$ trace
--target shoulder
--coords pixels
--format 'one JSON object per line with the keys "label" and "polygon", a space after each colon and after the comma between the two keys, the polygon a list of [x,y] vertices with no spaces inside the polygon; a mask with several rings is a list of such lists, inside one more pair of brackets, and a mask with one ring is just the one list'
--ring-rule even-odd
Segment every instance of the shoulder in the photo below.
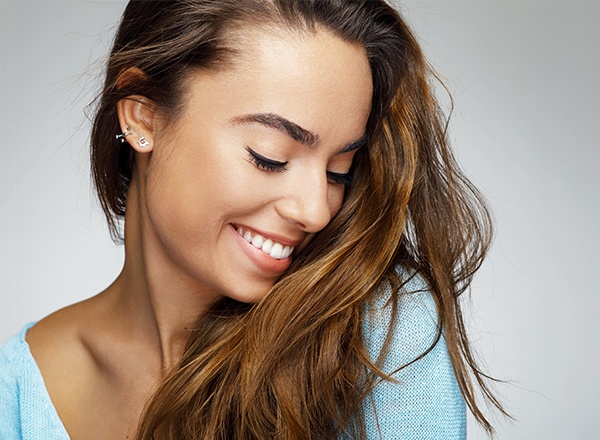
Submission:
{"label": "shoulder", "polygon": [[62,309],[48,316],[37,323],[27,332],[26,339],[32,355],[41,373],[48,393],[56,410],[66,424],[75,418],[81,407],[74,402],[85,402],[90,394],[98,390],[98,382],[102,377],[102,365],[94,343],[98,339],[95,335],[103,316],[96,296],[81,302]]}
{"label": "shoulder", "polygon": [[8,439],[17,439],[21,438],[21,429],[19,405],[19,395],[23,379],[24,365],[27,361],[27,348],[24,337],[27,330],[33,324],[29,324],[17,335],[8,340],[0,349],[0,406],[2,409],[0,417],[0,432]]}
{"label": "shoulder", "polygon": [[26,339],[32,355],[46,379],[50,376],[55,377],[60,371],[71,370],[73,365],[78,366],[82,357],[86,352],[81,336],[82,322],[86,320],[84,312],[85,306],[79,303],[60,310],[39,321],[27,332]]}
{"label": "shoulder", "polygon": [[[85,385],[89,379],[96,372],[96,365],[94,357],[87,346],[85,337],[86,329],[93,326],[94,320],[89,310],[89,300],[59,310],[43,319],[28,330],[26,340],[32,355],[44,379],[48,392],[57,408],[61,409],[67,401],[79,401],[81,390],[86,389]],[[76,375],[71,373],[77,371]]]}
{"label": "shoulder", "polygon": [[26,339],[26,334],[33,324],[28,324],[21,332],[6,342],[0,350],[0,408],[0,431],[3,440],[24,439],[68,439],[67,434],[58,417],[46,390],[44,381],[35,361],[31,355]]}
{"label": "shoulder", "polygon": [[[6,342],[0,349],[0,368],[3,373],[9,370],[18,370],[25,357],[25,353],[27,352],[27,344],[25,341],[25,336],[27,332],[35,323],[33,322],[24,326],[24,328],[17,334],[8,340]],[[0,376],[0,380],[4,377]]]}
{"label": "shoulder", "polygon": [[392,292],[390,285],[383,285],[365,308],[363,324],[366,345],[372,359],[377,359],[380,355],[387,337],[390,337],[391,357],[390,361],[405,364],[410,362],[424,353],[434,344],[440,332],[437,308],[435,299],[428,285],[422,277],[417,274],[411,274],[399,269],[399,273],[406,281],[398,292]]}
{"label": "shoulder", "polygon": [[[34,323],[29,323],[19,333],[8,340],[0,349],[0,389],[2,393],[0,398],[4,399],[9,394],[15,394],[18,390],[18,383],[29,363],[31,358],[27,344],[25,340],[25,334]],[[8,402],[2,401],[2,405],[3,409]]]}
{"label": "shoulder", "polygon": [[[369,439],[383,438],[422,439],[463,439],[466,435],[466,406],[457,383],[445,340],[443,330],[440,326],[435,298],[425,281],[417,275],[413,275],[397,294],[393,294],[388,286],[382,286],[379,293],[368,305],[365,311],[364,326],[365,344],[371,358],[385,373],[391,375],[392,380],[379,379],[375,387],[365,402],[365,418]],[[387,339],[387,351],[382,351]]]}

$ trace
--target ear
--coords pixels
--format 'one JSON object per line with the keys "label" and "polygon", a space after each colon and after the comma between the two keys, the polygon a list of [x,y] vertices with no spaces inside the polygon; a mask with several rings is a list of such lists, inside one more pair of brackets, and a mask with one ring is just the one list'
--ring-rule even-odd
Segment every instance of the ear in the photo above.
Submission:
{"label": "ear", "polygon": [[[122,139],[126,140],[133,149],[139,153],[147,153],[153,151],[155,133],[157,128],[157,121],[155,104],[149,99],[140,95],[132,95],[120,100],[117,104],[117,108],[119,121],[122,132]],[[121,72],[117,81],[117,87],[122,88],[128,85],[136,82],[145,80],[145,74],[140,70],[136,68],[130,68]]]}

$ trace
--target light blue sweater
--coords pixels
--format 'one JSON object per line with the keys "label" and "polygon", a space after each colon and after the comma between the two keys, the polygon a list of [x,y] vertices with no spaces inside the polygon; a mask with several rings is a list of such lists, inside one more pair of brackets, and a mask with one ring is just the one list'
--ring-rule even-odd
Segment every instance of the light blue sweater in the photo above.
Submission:
{"label": "light blue sweater", "polygon": [[40,372],[29,350],[25,337],[27,330],[35,323],[30,323],[24,327],[20,333],[9,340],[0,351],[0,440],[67,440],[69,437],[50,399]]}
{"label": "light blue sweater", "polygon": [[[365,414],[369,439],[438,440],[458,440],[466,438],[466,408],[452,369],[445,341],[442,337],[430,353],[393,375],[397,382],[381,382],[365,402]],[[25,338],[26,332],[34,324],[28,324],[22,331],[7,342],[0,350],[0,440],[69,440],[68,435],[50,399],[40,372],[31,354]],[[384,371],[391,372],[422,354],[434,341],[437,325],[436,308],[430,292],[419,290],[424,286],[416,281],[408,284],[407,290],[417,292],[401,296],[390,352],[384,363]],[[390,293],[384,290],[366,312],[364,326],[366,344],[373,359],[377,358],[390,325],[390,308],[385,306]]]}

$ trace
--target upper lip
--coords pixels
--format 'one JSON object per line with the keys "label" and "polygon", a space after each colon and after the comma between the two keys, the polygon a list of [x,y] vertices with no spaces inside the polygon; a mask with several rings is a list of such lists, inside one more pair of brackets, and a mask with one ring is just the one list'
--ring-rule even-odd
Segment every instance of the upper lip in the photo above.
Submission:
{"label": "upper lip", "polygon": [[233,223],[232,225],[236,231],[238,227],[241,227],[244,232],[249,231],[254,234],[258,234],[266,239],[270,239],[273,241],[285,246],[296,246],[302,242],[302,239],[292,239],[288,237],[281,235],[267,232],[251,227],[241,224]]}

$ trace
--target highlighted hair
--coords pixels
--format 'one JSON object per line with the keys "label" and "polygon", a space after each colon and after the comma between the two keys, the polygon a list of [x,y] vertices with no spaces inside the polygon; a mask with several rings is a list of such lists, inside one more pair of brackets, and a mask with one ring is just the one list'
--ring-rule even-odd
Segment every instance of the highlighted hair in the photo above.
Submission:
{"label": "highlighted hair", "polygon": [[[362,328],[364,309],[385,282],[391,286],[394,311],[401,287],[408,281],[399,274],[418,274],[426,280],[436,300],[440,322],[438,338],[443,330],[458,384],[473,415],[491,434],[492,428],[476,400],[478,391],[494,406],[504,412],[476,364],[466,335],[458,297],[467,289],[491,242],[492,221],[481,195],[460,171],[447,143],[445,119],[434,98],[430,82],[433,76],[413,34],[397,12],[382,0],[175,0],[167,1],[130,1],[125,11],[108,64],[106,82],[99,99],[92,134],[92,162],[95,184],[114,238],[120,238],[119,223],[125,212],[127,190],[135,164],[129,148],[115,144],[114,137],[119,131],[116,103],[129,95],[141,95],[151,99],[166,116],[176,118],[180,109],[183,79],[190,69],[225,69],[235,51],[236,31],[247,25],[273,26],[309,34],[324,29],[351,43],[364,46],[369,59],[374,85],[372,109],[367,128],[370,145],[356,154],[352,170],[355,183],[348,189],[342,209],[259,303],[251,305],[224,300],[200,320],[191,334],[181,362],[170,372],[145,409],[137,434],[137,439],[334,439],[345,433],[355,439],[366,437],[361,404],[377,381],[390,379],[366,353]],[[120,73],[133,66],[145,74],[136,81],[116,87]]]}

